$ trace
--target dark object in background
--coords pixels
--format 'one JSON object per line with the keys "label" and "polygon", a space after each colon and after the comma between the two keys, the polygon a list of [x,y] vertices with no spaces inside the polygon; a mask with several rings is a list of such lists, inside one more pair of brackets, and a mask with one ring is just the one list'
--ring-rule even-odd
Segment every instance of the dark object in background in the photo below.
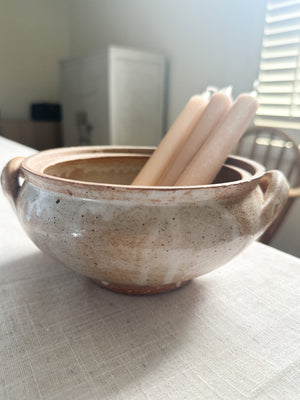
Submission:
{"label": "dark object in background", "polygon": [[61,105],[57,103],[32,103],[30,112],[31,114],[31,120],[36,121],[45,121],[60,122],[62,118]]}

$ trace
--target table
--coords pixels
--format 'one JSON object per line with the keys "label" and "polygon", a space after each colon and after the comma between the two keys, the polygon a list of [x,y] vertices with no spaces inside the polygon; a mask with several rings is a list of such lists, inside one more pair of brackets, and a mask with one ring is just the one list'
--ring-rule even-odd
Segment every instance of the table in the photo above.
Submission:
{"label": "table", "polygon": [[[241,254],[223,267],[195,280],[185,287],[166,294],[144,297],[134,297],[116,294],[100,288],[87,279],[65,268],[39,251],[25,235],[7,201],[1,193],[0,202],[0,399],[124,400],[240,399],[300,399],[300,259],[255,242]],[[1,165],[14,156],[31,154],[33,150],[0,137],[0,155]]]}

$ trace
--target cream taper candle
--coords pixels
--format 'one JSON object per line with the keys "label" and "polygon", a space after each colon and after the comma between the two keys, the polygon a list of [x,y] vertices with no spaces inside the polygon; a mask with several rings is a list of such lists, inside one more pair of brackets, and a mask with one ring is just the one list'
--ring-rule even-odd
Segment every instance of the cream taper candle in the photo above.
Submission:
{"label": "cream taper candle", "polygon": [[183,144],[173,156],[158,183],[159,186],[169,186],[174,185],[187,166],[192,160],[193,158],[212,131],[222,119],[232,104],[231,98],[225,92],[220,92],[213,94],[208,104],[194,128]]}
{"label": "cream taper candle", "polygon": [[252,94],[241,94],[237,99],[220,124],[213,130],[211,134],[203,144],[193,159],[176,182],[175,186],[197,185],[208,184],[212,183],[227,157],[234,148],[254,116],[257,109],[257,101]]}
{"label": "cream taper candle", "polygon": [[164,172],[171,159],[173,154],[180,148],[198,121],[207,104],[209,92],[206,92],[202,95],[192,96],[186,105],[160,143],[159,145],[132,183],[132,185],[152,186],[156,185]]}

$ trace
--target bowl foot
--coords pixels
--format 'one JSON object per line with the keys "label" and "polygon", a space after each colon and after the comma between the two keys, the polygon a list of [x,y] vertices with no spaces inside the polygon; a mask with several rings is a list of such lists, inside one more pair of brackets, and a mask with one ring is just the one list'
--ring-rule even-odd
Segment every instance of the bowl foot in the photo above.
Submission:
{"label": "bowl foot", "polygon": [[101,287],[114,292],[123,294],[132,295],[149,295],[163,293],[171,291],[177,289],[186,285],[190,280],[174,283],[160,285],[154,286],[147,286],[131,285],[112,283],[107,282],[95,279],[91,280]]}

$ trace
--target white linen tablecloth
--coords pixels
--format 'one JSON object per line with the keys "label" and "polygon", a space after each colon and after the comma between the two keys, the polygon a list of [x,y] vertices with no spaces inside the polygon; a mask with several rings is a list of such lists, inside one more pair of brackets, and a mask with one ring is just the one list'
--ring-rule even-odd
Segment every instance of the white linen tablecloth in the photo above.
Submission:
{"label": "white linen tablecloth", "polygon": [[[224,267],[195,280],[185,287],[170,293],[145,297],[135,297],[116,294],[98,287],[88,279],[65,268],[39,251],[25,235],[8,203],[1,192],[0,200],[0,399],[123,400],[242,399],[295,400],[300,398],[300,260],[270,247],[255,243]],[[1,166],[14,156],[31,154],[32,150],[0,138],[0,154]]]}

